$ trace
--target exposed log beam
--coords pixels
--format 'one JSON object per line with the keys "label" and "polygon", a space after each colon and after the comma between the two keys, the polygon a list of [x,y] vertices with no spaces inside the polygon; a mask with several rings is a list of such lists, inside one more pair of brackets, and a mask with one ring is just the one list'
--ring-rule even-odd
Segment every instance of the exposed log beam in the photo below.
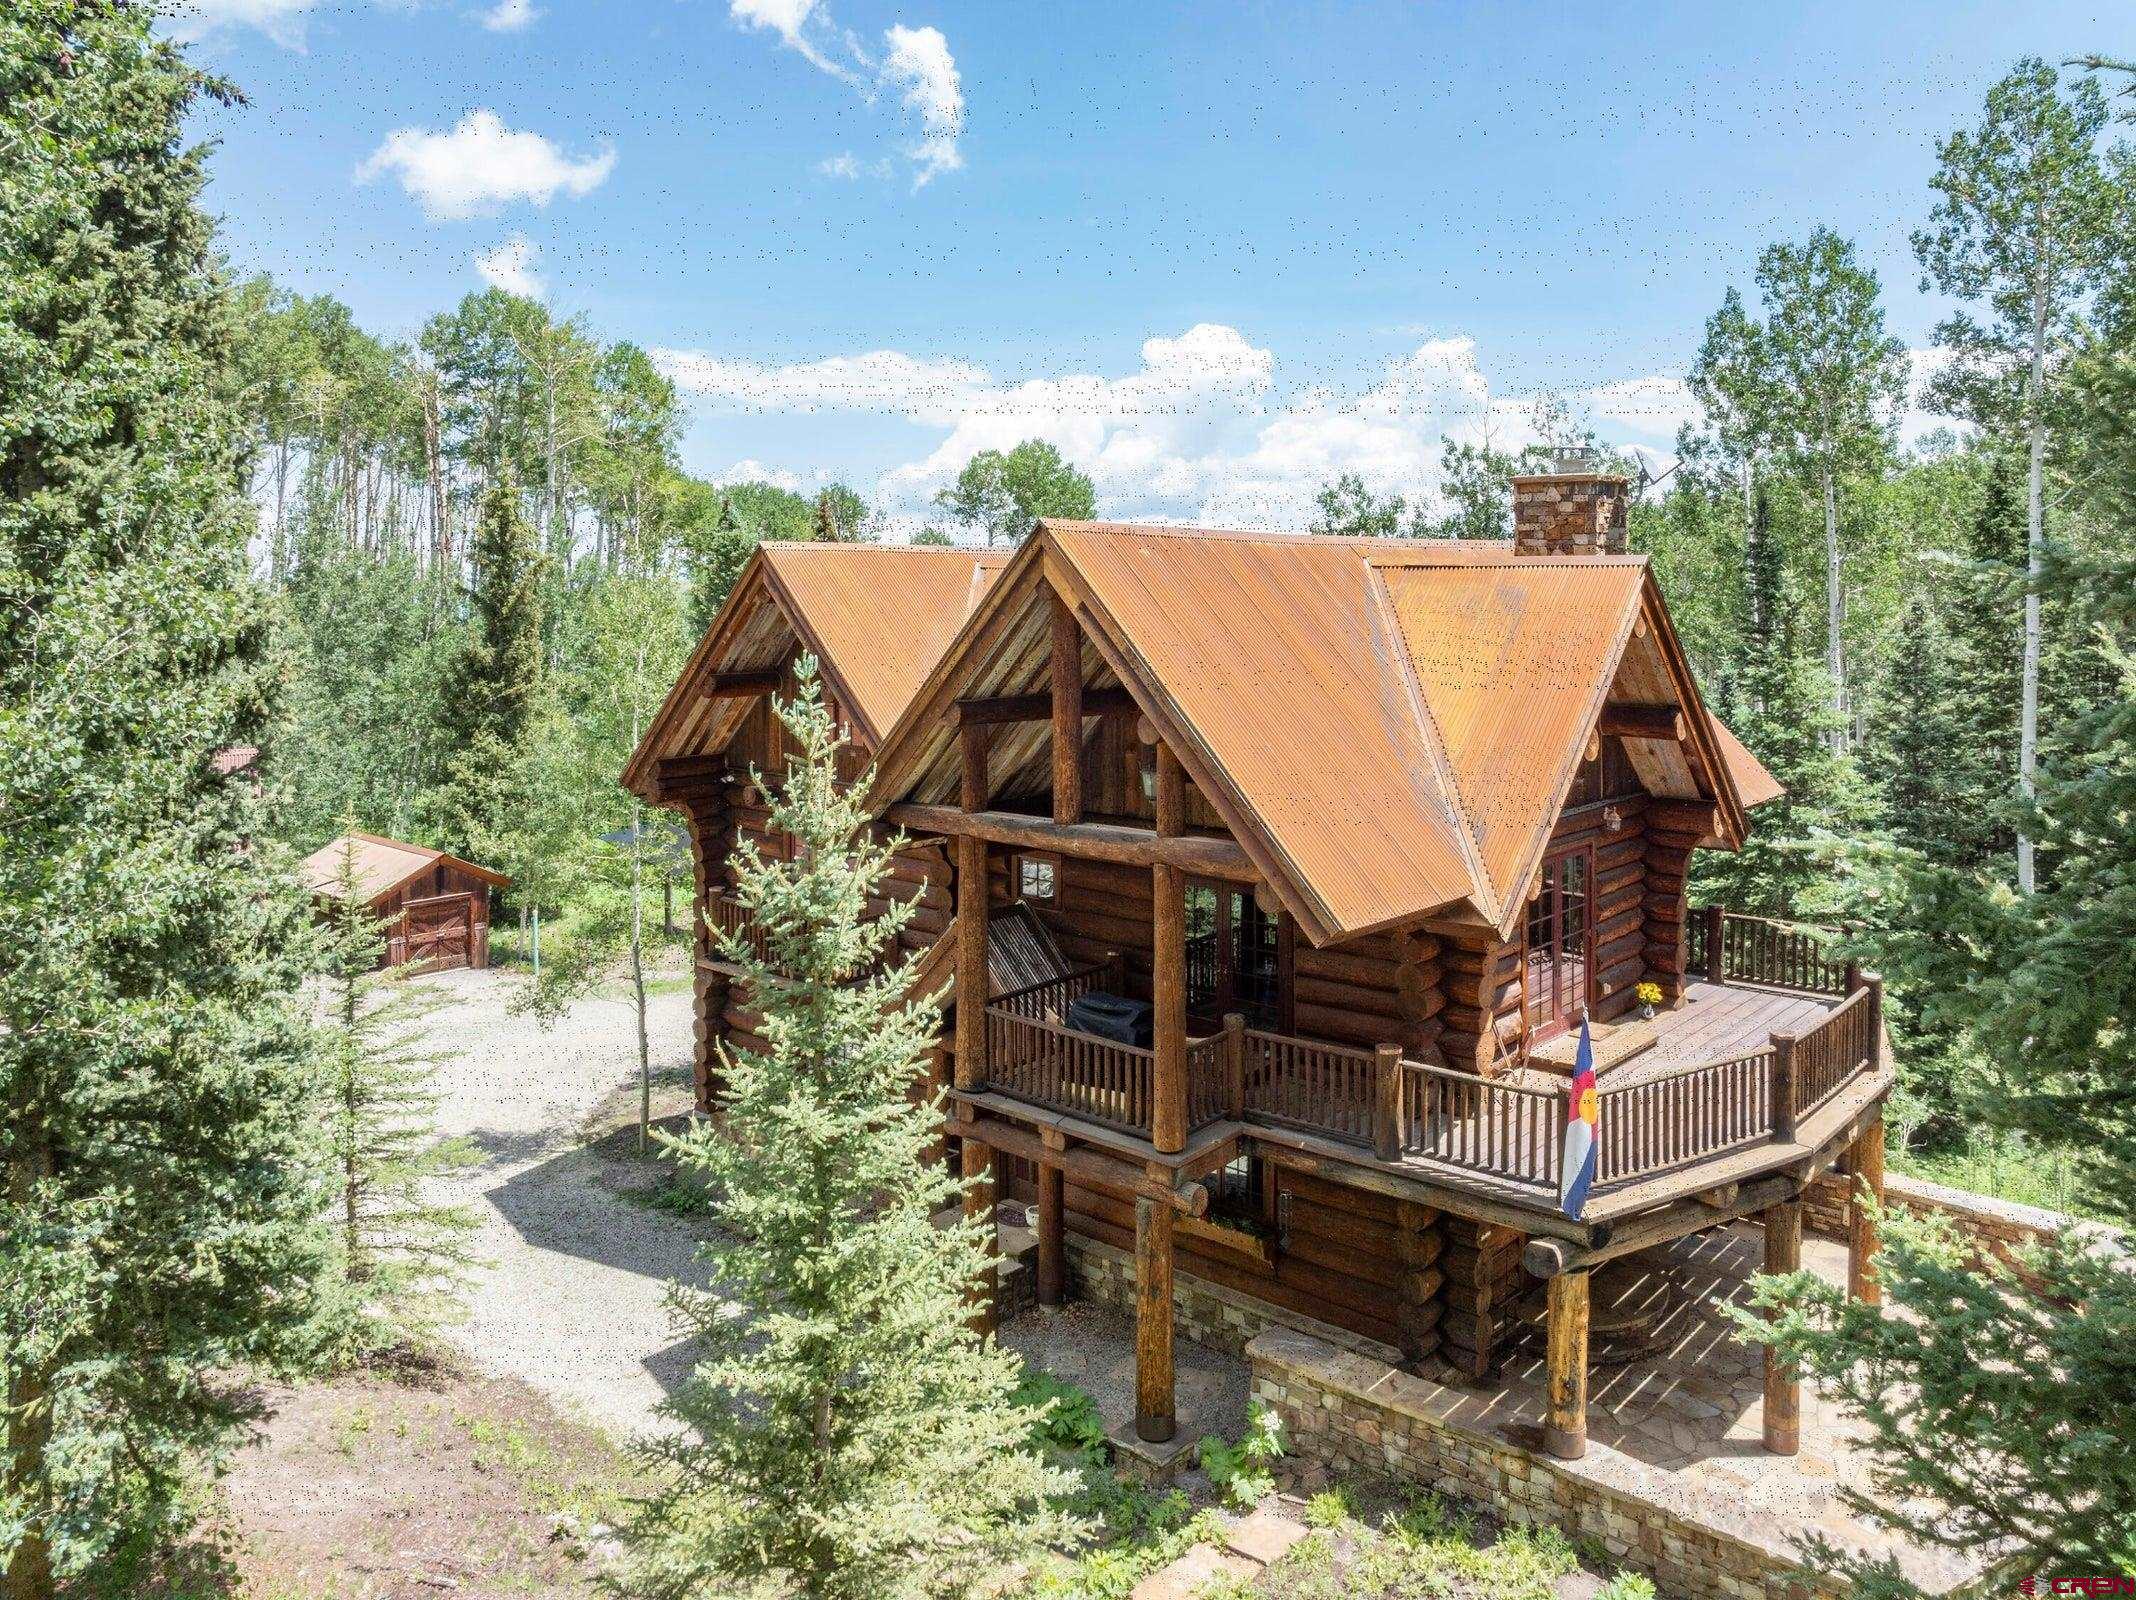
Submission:
{"label": "exposed log beam", "polygon": [[1596,1229],[1596,1242],[1586,1248],[1562,1238],[1532,1237],[1523,1251],[1523,1265],[1531,1275],[1546,1279],[1572,1272],[1588,1271],[1606,1262],[1760,1212],[1799,1193],[1800,1184],[1793,1174],[1780,1174],[1760,1181],[1737,1184],[1735,1195],[1723,1206],[1713,1202],[1719,1191],[1711,1190],[1615,1225],[1603,1224]]}
{"label": "exposed log beam", "polygon": [[1145,867],[1166,863],[1194,875],[1247,883],[1257,882],[1260,877],[1243,849],[1232,840],[1199,836],[1161,838],[1147,830],[1105,823],[1058,824],[1049,819],[998,811],[965,812],[960,808],[906,803],[890,806],[885,819],[909,832],[981,839],[992,843],[1048,850],[1123,865]]}
{"label": "exposed log beam", "polygon": [[1600,715],[1598,730],[1602,735],[1681,742],[1687,735],[1680,708],[1672,705],[1618,703],[1605,706]]}
{"label": "exposed log beam", "polygon": [[708,680],[702,692],[707,699],[746,698],[775,691],[781,685],[782,675],[777,669],[768,671],[719,673]]}
{"label": "exposed log beam", "polygon": [[1001,1153],[1057,1168],[1080,1186],[1155,1199],[1189,1216],[1205,1217],[1209,1203],[1209,1189],[1195,1181],[1176,1188],[1150,1176],[1142,1164],[1086,1146],[1072,1145],[1054,1150],[1030,1130],[1002,1117],[982,1115],[970,1122],[957,1125],[957,1131],[979,1140]]}
{"label": "exposed log beam", "polygon": [[1052,725],[1052,790],[1054,822],[1071,826],[1082,821],[1081,765],[1084,700],[1081,660],[1081,632],[1074,611],[1057,592],[1052,597],[1050,653],[1051,692],[1049,713]]}
{"label": "exposed log beam", "polygon": [[[1050,689],[1039,693],[960,700],[954,703],[953,718],[956,725],[1013,723],[1049,720],[1053,714],[1053,696]],[[1087,688],[1083,691],[1081,714],[1086,717],[1128,713],[1135,710],[1134,701],[1126,689],[1116,688]]]}

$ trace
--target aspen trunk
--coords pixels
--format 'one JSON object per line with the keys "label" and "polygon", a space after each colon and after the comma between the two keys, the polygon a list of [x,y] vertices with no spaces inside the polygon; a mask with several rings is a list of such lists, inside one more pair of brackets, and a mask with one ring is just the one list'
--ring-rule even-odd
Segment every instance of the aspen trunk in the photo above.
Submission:
{"label": "aspen trunk", "polygon": [[1835,476],[1828,466],[1822,475],[1827,587],[1827,638],[1826,663],[1831,685],[1831,702],[1834,724],[1827,740],[1835,752],[1843,752],[1848,745],[1847,702],[1843,639],[1844,601]]}
{"label": "aspen trunk", "polygon": [[[39,1488],[50,1443],[50,1364],[24,1365],[17,1359],[25,1341],[11,1336],[6,1381],[9,1447],[5,1465],[8,1500],[28,1510],[43,1500]],[[18,1080],[11,1110],[16,1129],[6,1177],[10,1203],[25,1216],[35,1207],[35,1188],[55,1171],[53,1144],[26,1081]],[[31,1509],[28,1523],[9,1556],[0,1593],[7,1600],[45,1600],[54,1593],[50,1544],[41,1521]]]}
{"label": "aspen trunk", "polygon": [[[2039,589],[2044,554],[2043,479],[2046,430],[2041,413],[2046,335],[2046,304],[2044,294],[2035,293],[2030,371],[2027,514],[2027,582],[2023,605],[2024,630],[2018,784],[2023,799],[2029,804],[2034,795],[2037,758],[2041,620]],[[2017,871],[2019,892],[2032,894],[2036,882],[2033,840],[2021,823],[2017,839]]]}

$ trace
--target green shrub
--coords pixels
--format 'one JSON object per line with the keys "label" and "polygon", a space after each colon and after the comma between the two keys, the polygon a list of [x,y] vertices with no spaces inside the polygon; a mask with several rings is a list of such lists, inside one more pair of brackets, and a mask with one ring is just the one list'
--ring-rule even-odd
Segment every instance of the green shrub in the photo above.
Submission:
{"label": "green shrub", "polygon": [[1652,1582],[1643,1575],[1629,1571],[1619,1571],[1608,1580],[1597,1593],[1596,1600],[1655,1600],[1656,1591]]}
{"label": "green shrub", "polygon": [[1307,1526],[1316,1529],[1335,1529],[1357,1517],[1357,1508],[1351,1491],[1344,1485],[1315,1494],[1307,1502],[1302,1515]]}
{"label": "green shrub", "polygon": [[1034,1411],[1033,1440],[1078,1455],[1103,1460],[1109,1449],[1105,1427],[1096,1403],[1087,1392],[1042,1370],[1027,1369],[1013,1396],[1015,1403]]}
{"label": "green shrub", "polygon": [[1246,1433],[1235,1446],[1212,1435],[1199,1441],[1199,1464],[1226,1498],[1242,1509],[1251,1508],[1275,1488],[1269,1464],[1283,1454],[1281,1416],[1272,1409],[1255,1400],[1249,1406]]}

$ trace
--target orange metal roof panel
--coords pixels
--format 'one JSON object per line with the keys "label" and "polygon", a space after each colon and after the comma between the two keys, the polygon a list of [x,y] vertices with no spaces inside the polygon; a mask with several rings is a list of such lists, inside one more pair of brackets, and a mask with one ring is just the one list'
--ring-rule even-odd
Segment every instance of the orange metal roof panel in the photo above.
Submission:
{"label": "orange metal roof panel", "polygon": [[1713,731],[1714,739],[1744,807],[1749,810],[1784,796],[1784,787],[1719,719],[1709,714],[1709,723]]}
{"label": "orange metal roof panel", "polygon": [[432,848],[409,844],[358,831],[332,840],[307,856],[298,866],[303,882],[309,892],[339,898],[344,891],[342,880],[345,866],[361,900],[369,903],[442,860],[500,886],[508,886],[512,879]]}
{"label": "orange metal roof panel", "polygon": [[1007,558],[1005,553],[908,546],[831,544],[768,544],[762,547],[773,573],[798,614],[795,620],[819,645],[871,728],[880,735],[896,722]]}
{"label": "orange metal roof panel", "polygon": [[1047,523],[1059,547],[1191,727],[1336,929],[1356,930],[1468,897],[1474,882],[1439,758],[1399,670],[1399,645],[1378,603],[1369,557],[1385,543],[1342,539],[1212,536],[1194,530]]}
{"label": "orange metal roof panel", "polygon": [[1509,557],[1499,563],[1460,566],[1382,562],[1381,569],[1404,646],[1451,770],[1456,797],[1493,902],[1500,907],[1516,894],[1536,848],[1549,831],[1594,717],[1601,706],[1640,600],[1644,571],[1638,563]]}

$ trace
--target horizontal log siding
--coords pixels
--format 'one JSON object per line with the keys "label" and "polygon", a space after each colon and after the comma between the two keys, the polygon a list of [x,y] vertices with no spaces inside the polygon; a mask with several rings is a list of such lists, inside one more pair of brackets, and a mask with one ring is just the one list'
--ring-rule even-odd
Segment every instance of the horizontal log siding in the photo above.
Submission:
{"label": "horizontal log siding", "polygon": [[[1174,1238],[1177,1269],[1294,1313],[1318,1319],[1402,1349],[1416,1360],[1438,1346],[1437,1324],[1443,1312],[1443,1274],[1437,1264],[1444,1245],[1437,1212],[1280,1169],[1274,1175],[1279,1239],[1271,1265],[1182,1233]],[[1134,1239],[1134,1204],[1128,1196],[1071,1182],[1064,1186],[1067,1227],[1131,1253]]]}

